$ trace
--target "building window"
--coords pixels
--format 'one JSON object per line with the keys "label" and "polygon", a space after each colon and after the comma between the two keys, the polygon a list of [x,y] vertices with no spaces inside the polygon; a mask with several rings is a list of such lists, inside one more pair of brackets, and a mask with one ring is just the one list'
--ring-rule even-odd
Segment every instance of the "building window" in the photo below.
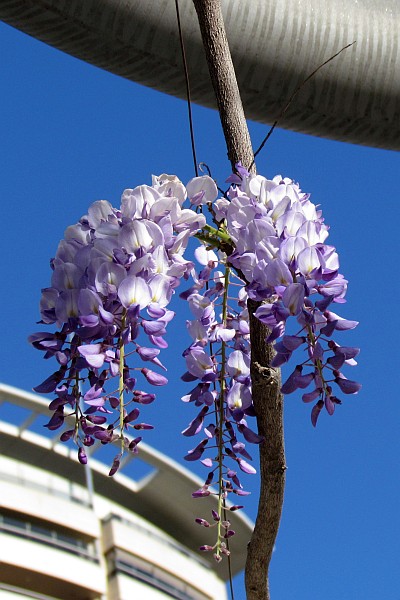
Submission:
{"label": "building window", "polygon": [[116,577],[123,575],[130,577],[162,592],[175,600],[210,600],[210,596],[206,595],[173,575],[133,555],[116,548],[107,554],[108,573],[109,577]]}
{"label": "building window", "polygon": [[94,542],[85,540],[79,537],[79,535],[65,531],[51,523],[36,520],[27,516],[14,513],[0,513],[0,530],[9,533],[32,540],[39,543],[52,546],[61,550],[74,554],[91,561],[98,562],[98,559]]}

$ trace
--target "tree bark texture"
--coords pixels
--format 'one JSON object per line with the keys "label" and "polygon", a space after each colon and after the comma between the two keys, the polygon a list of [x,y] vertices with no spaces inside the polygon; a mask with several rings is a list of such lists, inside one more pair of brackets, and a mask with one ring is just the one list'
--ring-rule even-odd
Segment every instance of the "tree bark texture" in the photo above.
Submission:
{"label": "tree bark texture", "polygon": [[193,0],[198,17],[205,52],[223,130],[225,137],[229,159],[233,168],[239,160],[245,168],[249,169],[254,157],[249,133],[234,69],[224,26],[220,0]]}
{"label": "tree bark texture", "polygon": [[257,417],[258,432],[265,437],[265,441],[260,447],[260,492],[258,510],[254,531],[248,547],[245,575],[246,592],[248,600],[266,600],[270,599],[268,580],[268,570],[279,526],[283,506],[286,468],[284,446],[283,415],[283,397],[280,391],[281,385],[280,370],[270,366],[275,353],[272,345],[265,343],[269,330],[253,315],[260,304],[248,299],[248,305],[250,324],[251,354],[251,373],[253,401]]}
{"label": "tree bark texture", "polygon": [[[254,530],[248,549],[245,575],[247,600],[269,600],[268,570],[279,526],[283,503],[286,467],[285,462],[283,428],[283,398],[280,392],[281,387],[280,370],[270,367],[274,354],[273,347],[265,342],[269,330],[253,315],[259,304],[249,299],[248,304],[250,323],[252,391],[259,433],[266,439],[260,446],[260,493],[258,511]],[[253,162],[253,151],[226,36],[221,9],[220,0],[193,0],[197,12],[210,74],[217,100],[220,117],[228,151],[228,157],[233,167],[239,161],[248,169]],[[254,164],[251,171],[255,172]]]}

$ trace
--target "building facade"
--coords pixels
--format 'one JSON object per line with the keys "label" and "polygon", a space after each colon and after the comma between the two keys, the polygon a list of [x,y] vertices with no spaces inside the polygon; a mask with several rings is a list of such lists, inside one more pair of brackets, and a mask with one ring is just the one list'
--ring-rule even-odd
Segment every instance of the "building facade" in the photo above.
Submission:
{"label": "building facade", "polygon": [[[92,600],[157,600],[173,598],[179,600],[226,600],[225,582],[228,577],[227,566],[214,561],[211,553],[198,554],[197,548],[206,541],[204,528],[194,526],[195,511],[199,508],[191,499],[191,492],[202,485],[201,481],[176,463],[143,443],[138,457],[128,456],[119,474],[108,478],[109,462],[101,458],[99,449],[93,448],[88,467],[83,467],[77,462],[75,450],[59,442],[60,431],[52,433],[42,426],[50,416],[46,401],[36,395],[0,384],[0,477],[1,481],[0,510],[0,598],[14,600],[18,598]],[[234,575],[244,567],[246,542],[250,539],[252,524],[244,515],[233,511],[230,519],[236,534],[231,540],[231,567]],[[208,514],[216,504],[215,497],[202,499],[204,513]]]}

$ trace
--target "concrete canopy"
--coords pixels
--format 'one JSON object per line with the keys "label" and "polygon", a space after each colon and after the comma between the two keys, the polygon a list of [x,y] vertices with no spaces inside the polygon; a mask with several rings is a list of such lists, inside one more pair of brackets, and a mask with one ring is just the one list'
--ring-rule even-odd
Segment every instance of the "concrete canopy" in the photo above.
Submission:
{"label": "concrete canopy", "polygon": [[[302,89],[279,124],[288,129],[338,140],[396,150],[400,149],[400,47],[398,41],[400,26],[400,4],[395,0],[387,0],[383,3],[373,0],[285,0],[278,3],[261,0],[222,0],[225,23],[247,118],[271,124],[279,115],[292,93],[313,70],[352,41],[357,43],[318,72]],[[185,85],[180,52],[174,0],[72,0],[2,0],[0,8],[0,19],[24,32],[85,61],[129,79],[179,97],[185,97]],[[198,24],[191,0],[180,0],[181,17],[186,47],[193,101],[206,106],[216,106],[204,57]]]}

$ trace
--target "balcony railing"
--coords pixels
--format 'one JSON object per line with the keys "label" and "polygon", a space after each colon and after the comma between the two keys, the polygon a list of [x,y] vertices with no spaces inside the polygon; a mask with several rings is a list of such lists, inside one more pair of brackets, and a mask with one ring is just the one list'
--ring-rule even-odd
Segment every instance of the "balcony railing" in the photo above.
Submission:
{"label": "balcony railing", "polygon": [[53,496],[76,503],[87,508],[91,508],[91,504],[88,498],[85,498],[80,495],[75,495],[72,489],[68,491],[59,489],[54,485],[36,482],[29,478],[21,475],[17,475],[0,471],[0,480],[1,480],[15,484]]}
{"label": "balcony railing", "polygon": [[111,512],[103,521],[103,525],[109,522],[116,521],[124,525],[132,528],[156,540],[157,542],[169,547],[199,564],[205,568],[209,568],[208,563],[203,559],[173,540],[162,535],[153,530],[142,525],[138,522],[134,522]]}
{"label": "balcony railing", "polygon": [[99,562],[94,543],[85,541],[56,530],[48,528],[43,524],[38,524],[9,515],[0,514],[0,531],[7,533],[70,553],[95,563]]}

